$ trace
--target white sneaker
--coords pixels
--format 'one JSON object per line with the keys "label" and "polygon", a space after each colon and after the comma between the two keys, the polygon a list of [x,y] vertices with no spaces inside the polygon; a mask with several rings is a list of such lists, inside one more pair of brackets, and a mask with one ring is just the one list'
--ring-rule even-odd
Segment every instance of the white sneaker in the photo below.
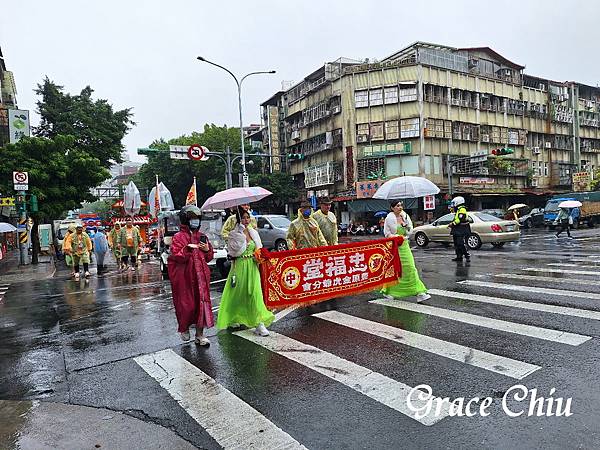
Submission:
{"label": "white sneaker", "polygon": [[75,273],[74,278],[75,281],[79,281],[80,278],[80,274],[79,273]]}
{"label": "white sneaker", "polygon": [[181,333],[180,334],[181,339],[183,342],[187,342],[190,341],[191,338],[189,330],[188,331]]}
{"label": "white sneaker", "polygon": [[195,343],[201,346],[208,346],[210,345],[210,341],[205,336],[201,335],[197,335],[195,338]]}
{"label": "white sneaker", "polygon": [[431,298],[431,295],[430,295],[426,293],[421,293],[416,296],[417,298],[417,302],[419,303],[423,301],[427,300]]}
{"label": "white sneaker", "polygon": [[263,323],[259,323],[259,324],[255,329],[254,333],[258,335],[264,337],[269,336],[270,333],[269,332]]}
{"label": "white sneaker", "polygon": [[90,272],[88,271],[86,271],[84,275],[86,277],[84,278],[89,278],[90,276]]}

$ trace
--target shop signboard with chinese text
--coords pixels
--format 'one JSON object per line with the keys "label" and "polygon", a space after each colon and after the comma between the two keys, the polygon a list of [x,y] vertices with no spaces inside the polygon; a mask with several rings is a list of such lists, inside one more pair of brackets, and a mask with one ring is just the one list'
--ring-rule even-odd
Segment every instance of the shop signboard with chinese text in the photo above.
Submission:
{"label": "shop signboard with chinese text", "polygon": [[576,192],[584,192],[590,190],[591,178],[590,174],[587,172],[577,172],[572,174],[573,182],[573,190]]}
{"label": "shop signboard with chinese text", "polygon": [[357,199],[365,199],[372,198],[376,192],[385,182],[385,180],[369,180],[365,181],[360,181],[356,182],[355,191],[356,189],[356,195]]}
{"label": "shop signboard with chinese text", "polygon": [[423,197],[424,210],[426,211],[435,210],[436,207],[435,202],[435,197],[434,195],[431,195]]}
{"label": "shop signboard with chinese text", "polygon": [[20,110],[12,109],[8,111],[9,129],[10,139],[10,143],[16,143],[20,141],[22,137],[30,137],[30,131],[29,110]]}

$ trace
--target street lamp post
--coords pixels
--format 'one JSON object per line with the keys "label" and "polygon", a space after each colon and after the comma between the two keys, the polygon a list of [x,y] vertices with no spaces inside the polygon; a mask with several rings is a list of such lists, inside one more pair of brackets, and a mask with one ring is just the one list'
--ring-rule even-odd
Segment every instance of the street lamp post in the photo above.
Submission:
{"label": "street lamp post", "polygon": [[249,184],[248,175],[246,169],[245,149],[243,127],[242,104],[241,95],[242,97],[242,84],[245,79],[251,75],[266,74],[273,74],[277,72],[275,70],[267,71],[262,71],[252,72],[245,75],[239,80],[230,70],[225,67],[208,60],[203,57],[199,56],[197,58],[199,61],[207,63],[220,68],[224,70],[232,76],[236,83],[238,92],[239,125],[240,129],[241,147],[241,163],[243,175],[243,186],[248,188]]}

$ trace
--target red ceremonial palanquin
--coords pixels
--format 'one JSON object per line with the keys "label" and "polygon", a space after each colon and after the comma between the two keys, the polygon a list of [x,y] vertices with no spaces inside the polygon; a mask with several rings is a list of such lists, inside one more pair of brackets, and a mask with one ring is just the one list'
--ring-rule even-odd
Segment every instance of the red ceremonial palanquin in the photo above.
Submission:
{"label": "red ceremonial palanquin", "polygon": [[313,303],[341,296],[346,296],[377,289],[396,283],[401,273],[401,268],[398,247],[404,241],[400,235],[392,238],[306,249],[278,252],[272,252],[261,248],[261,261],[260,265],[262,288],[266,306],[271,309],[297,304]]}

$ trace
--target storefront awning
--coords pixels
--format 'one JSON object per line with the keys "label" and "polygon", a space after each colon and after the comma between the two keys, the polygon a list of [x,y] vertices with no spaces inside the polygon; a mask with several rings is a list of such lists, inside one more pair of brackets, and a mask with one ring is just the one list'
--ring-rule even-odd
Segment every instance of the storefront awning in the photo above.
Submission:
{"label": "storefront awning", "polygon": [[375,199],[362,199],[358,200],[350,201],[347,203],[349,212],[356,213],[366,213],[371,212],[386,211],[390,209],[389,206],[390,206],[389,201],[385,200]]}

